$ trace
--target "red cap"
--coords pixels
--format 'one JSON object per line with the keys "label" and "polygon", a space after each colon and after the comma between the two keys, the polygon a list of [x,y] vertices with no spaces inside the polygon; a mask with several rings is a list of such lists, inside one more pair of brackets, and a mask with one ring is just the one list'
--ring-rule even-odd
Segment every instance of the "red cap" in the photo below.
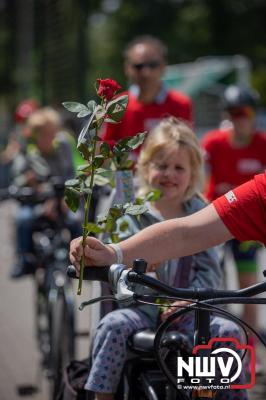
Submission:
{"label": "red cap", "polygon": [[30,115],[40,107],[39,103],[35,100],[31,99],[26,99],[28,100],[25,100],[20,103],[19,104],[16,109],[14,115],[15,122],[20,123],[24,123]]}

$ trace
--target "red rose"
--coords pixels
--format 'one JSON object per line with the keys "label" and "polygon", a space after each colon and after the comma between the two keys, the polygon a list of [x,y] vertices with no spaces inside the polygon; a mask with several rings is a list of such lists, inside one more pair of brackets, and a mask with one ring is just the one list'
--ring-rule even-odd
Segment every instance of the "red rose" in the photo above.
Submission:
{"label": "red rose", "polygon": [[97,82],[99,85],[97,92],[98,95],[108,101],[112,99],[114,95],[121,87],[117,82],[111,79],[97,79]]}

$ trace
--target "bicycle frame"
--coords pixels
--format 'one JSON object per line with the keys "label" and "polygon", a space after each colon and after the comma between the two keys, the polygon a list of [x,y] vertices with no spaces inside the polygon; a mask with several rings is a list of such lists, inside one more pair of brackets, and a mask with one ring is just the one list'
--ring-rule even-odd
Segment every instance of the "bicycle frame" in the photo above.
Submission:
{"label": "bicycle frame", "polygon": [[[75,357],[75,304],[73,292],[70,288],[72,283],[65,273],[65,269],[68,258],[68,248],[71,237],[71,231],[65,220],[65,212],[62,206],[62,201],[64,197],[64,183],[60,177],[50,177],[47,187],[40,191],[30,187],[21,187],[11,186],[4,190],[0,190],[0,200],[14,199],[21,204],[34,207],[50,199],[55,200],[56,220],[52,219],[41,213],[36,213],[32,230],[32,252],[27,254],[32,265],[32,275],[35,286],[35,296],[34,300],[35,310],[35,330],[37,341],[37,345],[42,357],[42,366],[47,377],[52,379],[52,398],[56,399],[56,393],[58,382],[61,378],[61,371],[70,358]],[[68,358],[63,354],[67,353]]]}
{"label": "bicycle frame", "polygon": [[[174,313],[164,322],[160,325],[157,331],[154,345],[156,358],[164,374],[176,390],[176,381],[169,374],[160,356],[160,348],[162,335],[173,320],[191,310],[196,310],[196,331],[194,341],[195,345],[208,343],[210,334],[210,314],[215,304],[245,303],[266,304],[266,298],[251,298],[249,297],[266,291],[266,281],[241,290],[188,289],[175,289],[143,273],[145,269],[139,262],[138,267],[131,270],[126,270],[126,266],[116,264],[109,267],[90,267],[85,270],[85,279],[109,281],[115,294],[115,298],[119,301],[124,300],[138,300],[145,298],[144,296],[135,295],[133,286],[131,285],[135,283],[147,286],[171,297],[164,297],[173,301],[177,299],[190,300],[193,304]],[[216,393],[209,391],[195,391],[195,398],[213,398]],[[220,313],[228,315],[239,324],[249,326],[239,319],[226,311],[218,309]],[[91,304],[102,299],[100,298],[94,300],[90,300],[87,304]],[[181,388],[184,400],[188,398]],[[75,277],[75,270],[72,270],[72,277]],[[145,296],[151,298],[153,296]],[[250,327],[253,332],[255,331]],[[262,343],[266,346],[266,343]]]}

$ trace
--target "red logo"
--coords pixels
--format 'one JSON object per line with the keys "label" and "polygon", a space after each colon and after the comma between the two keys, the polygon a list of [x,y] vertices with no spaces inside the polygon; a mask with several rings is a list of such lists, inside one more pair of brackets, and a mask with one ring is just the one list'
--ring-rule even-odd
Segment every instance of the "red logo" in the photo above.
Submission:
{"label": "red logo", "polygon": [[[237,350],[243,351],[247,350],[247,357],[250,357],[251,367],[250,382],[245,383],[240,385],[238,384],[230,384],[230,389],[249,389],[255,385],[255,350],[253,346],[247,344],[242,346],[236,338],[231,337],[229,338],[211,338],[207,345],[198,345],[193,348],[192,354],[197,354],[200,349],[212,349],[214,343],[219,343],[230,342],[235,345],[233,347]],[[231,354],[235,359],[237,363],[237,370],[233,377],[230,378],[232,382],[236,380],[242,372],[243,366],[243,362],[240,357],[238,353],[230,347],[220,347],[211,352],[209,356],[216,355],[223,352]]]}
{"label": "red logo", "polygon": [[[249,389],[255,385],[255,349],[250,345],[242,345],[236,338],[231,337],[227,338],[214,338],[210,339],[207,345],[198,345],[193,348],[191,356],[184,359],[181,357],[177,357],[177,383],[184,385],[184,378],[186,375],[186,383],[192,385],[196,385],[203,388],[207,388],[222,389],[226,388],[231,389]],[[236,383],[243,370],[244,359],[243,361],[240,354],[246,351],[246,356],[249,357],[251,368],[249,382],[241,383]]]}

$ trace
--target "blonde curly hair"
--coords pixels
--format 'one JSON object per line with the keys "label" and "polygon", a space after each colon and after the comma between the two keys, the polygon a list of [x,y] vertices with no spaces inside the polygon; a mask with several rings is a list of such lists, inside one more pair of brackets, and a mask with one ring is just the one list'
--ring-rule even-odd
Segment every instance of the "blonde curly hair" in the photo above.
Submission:
{"label": "blonde curly hair", "polygon": [[139,181],[139,196],[145,195],[152,189],[148,182],[148,174],[149,166],[156,154],[163,149],[168,149],[176,146],[187,150],[190,158],[191,168],[191,181],[185,196],[185,200],[188,200],[195,195],[200,195],[200,188],[202,187],[203,177],[203,159],[202,150],[195,134],[189,126],[185,122],[173,117],[169,117],[162,120],[149,134],[145,142],[140,154],[137,165],[137,170]]}

